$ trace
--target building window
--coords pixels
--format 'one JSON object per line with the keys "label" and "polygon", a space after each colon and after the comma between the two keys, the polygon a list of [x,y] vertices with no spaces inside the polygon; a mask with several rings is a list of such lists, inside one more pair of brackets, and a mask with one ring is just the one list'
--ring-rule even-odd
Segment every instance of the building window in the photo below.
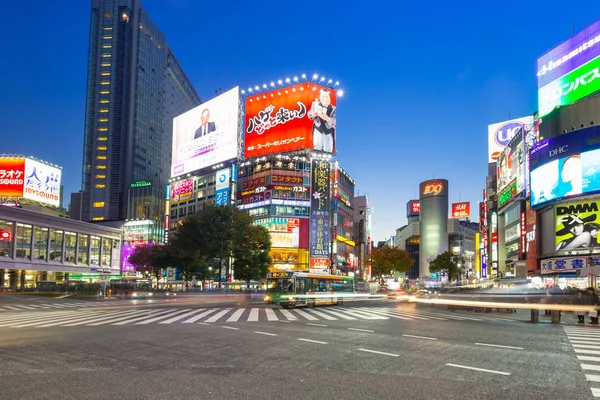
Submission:
{"label": "building window", "polygon": [[106,169],[106,166],[104,165],[97,165],[96,168],[99,169]]}
{"label": "building window", "polygon": [[106,177],[106,175],[100,174],[96,174],[95,177],[97,179],[105,179]]}
{"label": "building window", "polygon": [[36,226],[35,230],[34,239],[34,254],[33,256],[34,260],[46,260],[47,258],[48,241],[49,233],[49,229],[45,227],[40,227]]}
{"label": "building window", "polygon": [[[99,94],[104,95],[109,95],[110,93],[110,91],[104,90],[99,92],[101,93]],[[109,84],[110,84],[110,82],[106,83]]]}
{"label": "building window", "polygon": [[102,244],[101,261],[101,265],[104,266],[111,266],[112,243],[112,239],[102,238]]}
{"label": "building window", "polygon": [[101,85],[110,85],[110,81],[101,81]]}
{"label": "building window", "polygon": [[75,263],[75,256],[76,246],[77,240],[76,233],[70,232],[65,232],[64,240],[65,244],[65,251],[64,262]]}
{"label": "building window", "polygon": [[110,73],[110,71],[103,71],[102,73],[101,71],[101,76],[108,76],[112,75]]}
{"label": "building window", "polygon": [[103,155],[99,155],[95,158],[98,160],[106,160],[107,158],[107,157]]}
{"label": "building window", "polygon": [[107,62],[102,62],[101,65],[103,67],[111,67],[111,63]]}
{"label": "building window", "polygon": [[100,109],[99,112],[102,113],[107,113],[110,111],[107,109]]}
{"label": "building window", "polygon": [[129,21],[129,17],[127,13],[122,13],[122,21],[127,22]]}
{"label": "building window", "polygon": [[98,121],[102,123],[106,123],[108,122],[108,118],[99,118],[99,119]]}
{"label": "building window", "polygon": [[102,99],[99,101],[102,105],[103,104],[109,103],[109,100],[107,99]]}
{"label": "building window", "polygon": [[109,58],[113,55],[104,53],[100,56],[103,58]]}
{"label": "building window", "polygon": [[112,45],[110,44],[106,44],[102,45],[102,48],[107,49],[113,48],[112,47]]}
{"label": "building window", "polygon": [[100,208],[104,207],[105,202],[94,202],[93,205],[94,208]]}
{"label": "building window", "polygon": [[105,184],[96,184],[95,187],[96,188],[98,189],[105,188]]}
{"label": "building window", "polygon": [[113,37],[110,35],[105,35],[104,34],[103,39],[107,40],[111,40]]}
{"label": "building window", "polygon": [[63,258],[62,249],[63,245],[64,233],[62,230],[59,230],[52,228],[50,230],[50,260],[53,261],[62,262]]}
{"label": "building window", "polygon": [[6,231],[10,234],[9,239],[0,239],[0,256],[12,257],[13,240],[12,233],[13,227],[13,223],[9,221],[0,220],[0,230]]}
{"label": "building window", "polygon": [[97,146],[97,150],[101,151],[105,151],[107,150],[107,146]]}
{"label": "building window", "polygon": [[[104,14],[104,18],[107,19],[113,18],[113,13],[111,12],[107,12]],[[113,27],[109,28],[112,29],[112,28]]]}
{"label": "building window", "polygon": [[108,128],[104,127],[98,128],[98,131],[101,132],[107,132],[108,130]]}
{"label": "building window", "polygon": [[106,137],[98,137],[97,140],[100,141],[106,141],[109,139]]}
{"label": "building window", "polygon": [[90,265],[99,265],[100,249],[100,238],[95,236],[91,236],[90,245]]}
{"label": "building window", "polygon": [[32,225],[17,223],[17,242],[16,257],[21,258],[30,259],[31,257],[32,231],[33,233]]}
{"label": "building window", "polygon": [[78,242],[77,246],[78,252],[78,263],[82,264],[86,264],[88,263],[88,259],[87,255],[88,247],[89,236],[86,234],[78,234]]}
{"label": "building window", "polygon": [[104,220],[104,217],[93,217],[93,219],[91,220],[96,221],[100,221]]}

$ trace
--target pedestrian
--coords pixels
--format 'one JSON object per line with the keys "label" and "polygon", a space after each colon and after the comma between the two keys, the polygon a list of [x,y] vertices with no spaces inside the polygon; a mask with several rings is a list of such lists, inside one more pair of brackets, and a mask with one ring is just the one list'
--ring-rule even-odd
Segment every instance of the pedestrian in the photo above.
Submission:
{"label": "pedestrian", "polygon": [[[574,304],[579,305],[585,305],[587,300],[584,296],[584,294],[582,290],[578,290],[576,298],[574,300]],[[578,324],[585,324],[585,311],[578,310],[574,313],[577,315],[578,319]]]}

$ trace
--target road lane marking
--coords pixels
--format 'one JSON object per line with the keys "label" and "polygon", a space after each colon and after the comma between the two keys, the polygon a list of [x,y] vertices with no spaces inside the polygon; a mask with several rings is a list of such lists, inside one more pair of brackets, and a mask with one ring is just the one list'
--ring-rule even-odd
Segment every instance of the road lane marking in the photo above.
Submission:
{"label": "road lane marking", "polygon": [[329,310],[323,309],[322,312],[329,313],[336,316],[346,320],[356,320],[356,318],[342,313],[340,312]]}
{"label": "road lane marking", "polygon": [[194,314],[196,313],[204,310],[204,308],[200,308],[178,316],[174,317],[164,321],[159,322],[159,324],[169,324]]}
{"label": "road lane marking", "polygon": [[296,321],[299,319],[293,315],[290,311],[285,309],[281,309],[280,311],[288,320],[289,321],[293,320]]}
{"label": "road lane marking", "polygon": [[520,347],[510,346],[493,344],[481,343],[475,343],[475,345],[482,346],[493,347],[511,349],[522,350],[525,348]]}
{"label": "road lane marking", "polygon": [[239,330],[239,328],[235,327],[226,326],[222,326],[222,328],[233,330]]}
{"label": "road lane marking", "polygon": [[600,375],[588,374],[584,375],[586,376],[587,381],[594,382],[600,382]]}
{"label": "road lane marking", "polygon": [[572,347],[577,348],[584,348],[593,349],[597,349],[600,347],[597,345],[583,344],[579,344],[572,342],[571,343]]}
{"label": "road lane marking", "polygon": [[494,374],[505,375],[507,376],[512,374],[508,372],[507,372],[491,370],[487,369],[480,368],[467,366],[455,364],[447,363],[446,366],[447,366],[466,369],[478,371],[483,372],[493,373]]}
{"label": "road lane marking", "polygon": [[265,310],[268,322],[269,321],[278,321],[279,319],[276,315],[272,308],[266,308]]}
{"label": "road lane marking", "polygon": [[272,336],[277,336],[277,334],[264,332],[259,331],[255,331],[254,333],[263,335]]}
{"label": "road lane marking", "polygon": [[415,338],[429,340],[438,340],[438,339],[433,337],[429,337],[414,335],[403,334],[402,336],[411,338]]}
{"label": "road lane marking", "polygon": [[394,357],[398,357],[401,355],[397,354],[384,352],[372,350],[359,348],[358,351],[360,351],[372,353],[381,355],[385,355]]}
{"label": "road lane marking", "polygon": [[241,308],[237,310],[225,321],[228,322],[237,322],[241,316],[245,311],[245,308]]}
{"label": "road lane marking", "polygon": [[181,323],[187,324],[188,323],[193,323],[206,316],[216,311],[216,309],[211,309],[204,312],[186,320]]}
{"label": "road lane marking", "polygon": [[250,314],[247,320],[249,322],[254,322],[258,321],[259,315],[259,309],[257,308],[252,308],[250,312]]}
{"label": "road lane marking", "polygon": [[179,310],[175,311],[162,315],[149,319],[141,321],[136,323],[136,325],[143,325],[158,321],[166,318],[173,317],[180,314],[191,311],[191,309],[182,309],[184,310]]}
{"label": "road lane marking", "polygon": [[329,315],[313,309],[309,309],[306,311],[316,315],[317,315],[327,320],[336,320],[338,319]]}
{"label": "road lane marking", "polygon": [[318,320],[318,318],[317,318],[303,310],[294,309],[293,311],[298,314],[309,320],[314,321]]}
{"label": "road lane marking", "polygon": [[600,371],[600,365],[586,364],[580,364],[581,368],[584,369],[592,370],[596,371]]}
{"label": "road lane marking", "polygon": [[326,345],[329,343],[327,342],[319,341],[315,340],[300,338],[299,338],[296,340],[307,342]]}
{"label": "road lane marking", "polygon": [[306,325],[313,326],[322,327],[326,327],[329,325],[320,324],[310,323],[306,323]]}
{"label": "road lane marking", "polygon": [[596,355],[600,355],[600,351],[588,350],[584,349],[580,349],[574,348],[574,352],[579,353],[592,354]]}
{"label": "road lane marking", "polygon": [[227,308],[215,314],[209,318],[205,320],[205,322],[210,323],[218,321],[219,319],[228,313],[231,309],[229,308]]}
{"label": "road lane marking", "polygon": [[600,389],[596,388],[591,388],[592,394],[595,397],[600,397]]}
{"label": "road lane marking", "polygon": [[208,326],[212,325],[211,324],[203,322],[198,322],[197,324]]}
{"label": "road lane marking", "polygon": [[[134,322],[136,322],[148,319],[153,317],[160,316],[167,314],[171,311],[169,310],[164,310],[153,314],[149,314],[134,318],[130,319],[126,319],[122,321],[110,324],[113,325],[117,325],[117,326],[121,325],[125,325]],[[89,324],[92,325],[96,325],[94,324]]]}
{"label": "road lane marking", "polygon": [[577,356],[577,359],[583,361],[591,361],[600,362],[600,357],[586,356]]}
{"label": "road lane marking", "polygon": [[285,323],[290,323],[290,321],[285,320],[281,320],[278,322]]}
{"label": "road lane marking", "polygon": [[348,330],[363,332],[375,333],[374,332],[376,331],[372,330],[363,329],[355,328],[348,328]]}

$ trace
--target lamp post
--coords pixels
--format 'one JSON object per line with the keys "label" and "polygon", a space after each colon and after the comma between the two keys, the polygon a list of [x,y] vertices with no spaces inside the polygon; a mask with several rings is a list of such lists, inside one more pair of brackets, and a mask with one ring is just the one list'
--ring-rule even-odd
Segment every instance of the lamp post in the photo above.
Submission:
{"label": "lamp post", "polygon": [[[213,270],[212,266],[210,266],[208,267],[209,273],[209,278],[213,278],[212,277],[212,268]],[[212,282],[209,282],[209,289],[212,289]],[[208,279],[210,280],[212,279]]]}

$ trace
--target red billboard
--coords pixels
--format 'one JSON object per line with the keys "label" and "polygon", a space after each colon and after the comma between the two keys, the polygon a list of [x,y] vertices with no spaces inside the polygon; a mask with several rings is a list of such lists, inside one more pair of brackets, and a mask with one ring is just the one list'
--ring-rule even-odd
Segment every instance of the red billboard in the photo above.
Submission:
{"label": "red billboard", "polygon": [[266,93],[247,95],[246,100],[244,157],[249,158],[304,149],[312,149],[336,154],[336,90],[312,83],[306,82],[287,87],[274,90]]}
{"label": "red billboard", "polygon": [[24,192],[25,170],[25,158],[0,158],[0,197],[23,197]]}
{"label": "red billboard", "polygon": [[452,203],[451,212],[452,212],[451,217],[454,218],[469,218],[470,216],[470,202],[460,202],[458,203]]}

